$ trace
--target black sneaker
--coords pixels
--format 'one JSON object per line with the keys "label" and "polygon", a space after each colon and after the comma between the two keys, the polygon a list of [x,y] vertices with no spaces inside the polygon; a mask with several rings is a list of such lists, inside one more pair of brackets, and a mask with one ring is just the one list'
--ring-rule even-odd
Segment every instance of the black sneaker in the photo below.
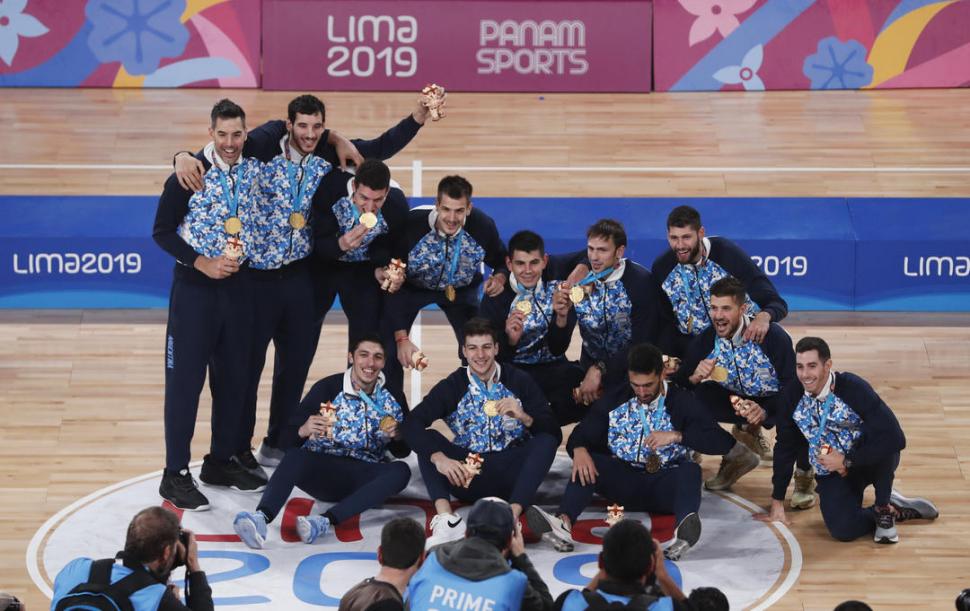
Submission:
{"label": "black sneaker", "polygon": [[939,512],[935,505],[927,499],[919,497],[905,497],[894,489],[891,494],[890,503],[896,511],[896,521],[901,522],[918,519],[934,520],[939,516]]}
{"label": "black sneaker", "polygon": [[227,487],[242,491],[260,492],[265,488],[266,482],[251,474],[239,461],[238,457],[233,457],[228,461],[221,461],[214,459],[209,455],[205,455],[200,474],[200,480],[207,485]]}
{"label": "black sneaker", "polygon": [[264,485],[268,482],[268,477],[266,473],[257,461],[251,448],[235,456],[241,465],[253,476],[261,480]]}
{"label": "black sneaker", "polygon": [[167,470],[163,471],[163,476],[159,488],[159,495],[180,510],[193,511],[204,511],[210,508],[208,499],[200,492],[193,478],[187,468],[174,473]]}

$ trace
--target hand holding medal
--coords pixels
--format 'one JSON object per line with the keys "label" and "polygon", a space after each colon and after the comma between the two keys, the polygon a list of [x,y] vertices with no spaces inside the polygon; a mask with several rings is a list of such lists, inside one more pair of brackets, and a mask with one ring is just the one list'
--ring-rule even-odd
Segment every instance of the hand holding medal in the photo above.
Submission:
{"label": "hand holding medal", "polygon": [[421,91],[422,98],[420,103],[427,108],[432,121],[439,121],[444,115],[443,109],[445,104],[446,92],[442,86],[433,83],[425,86]]}
{"label": "hand holding medal", "polygon": [[321,403],[319,413],[324,419],[324,428],[321,436],[333,441],[334,435],[334,428],[336,421],[337,408],[330,402],[324,402],[326,403]]}
{"label": "hand holding medal", "polygon": [[675,374],[681,365],[681,359],[677,357],[667,355],[663,355],[663,378],[666,379]]}
{"label": "hand holding medal", "polygon": [[399,423],[391,416],[386,415],[380,418],[379,427],[382,433],[389,438],[394,438],[398,432]]}
{"label": "hand holding medal", "polygon": [[385,268],[385,277],[381,284],[381,289],[390,293],[396,292],[403,283],[405,276],[405,270],[407,265],[397,258],[393,258]]}
{"label": "hand holding medal", "polygon": [[464,487],[468,488],[473,478],[481,473],[483,463],[483,459],[478,453],[470,452],[462,465],[469,477],[465,480]]}
{"label": "hand holding medal", "polygon": [[624,518],[624,506],[619,505],[614,503],[609,505],[607,508],[607,514],[605,521],[609,526],[613,526]]}
{"label": "hand holding medal", "polygon": [[370,212],[366,212],[360,215],[359,220],[360,224],[367,228],[368,230],[372,229],[376,226],[378,222],[378,218],[374,213]]}
{"label": "hand holding medal", "polygon": [[429,358],[423,354],[419,349],[412,354],[411,359],[411,366],[417,371],[422,371],[428,367],[429,363]]}
{"label": "hand holding medal", "polygon": [[244,255],[243,242],[234,236],[230,236],[226,241],[223,253],[223,256],[230,261],[237,261]]}

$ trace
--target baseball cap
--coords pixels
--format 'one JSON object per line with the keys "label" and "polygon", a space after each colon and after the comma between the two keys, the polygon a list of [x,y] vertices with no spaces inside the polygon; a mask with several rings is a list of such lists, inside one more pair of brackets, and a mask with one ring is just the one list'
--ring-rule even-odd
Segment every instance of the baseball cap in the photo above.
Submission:
{"label": "baseball cap", "polygon": [[496,497],[485,497],[475,502],[467,517],[466,528],[470,535],[506,541],[512,536],[514,528],[514,521],[511,506],[503,499]]}

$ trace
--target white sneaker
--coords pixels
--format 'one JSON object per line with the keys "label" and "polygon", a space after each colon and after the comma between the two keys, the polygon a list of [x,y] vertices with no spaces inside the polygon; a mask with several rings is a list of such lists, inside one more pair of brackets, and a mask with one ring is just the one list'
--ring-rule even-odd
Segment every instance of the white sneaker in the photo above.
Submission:
{"label": "white sneaker", "polygon": [[430,526],[432,532],[431,536],[427,538],[425,549],[428,550],[441,544],[461,539],[465,536],[466,525],[463,519],[459,515],[447,513],[445,514],[438,514],[432,518]]}
{"label": "white sneaker", "polygon": [[565,525],[562,519],[546,512],[537,506],[533,505],[525,511],[525,519],[531,531],[536,534],[540,535],[542,540],[552,544],[556,551],[563,552],[569,552],[574,550],[574,545],[570,530]]}
{"label": "white sneaker", "polygon": [[255,454],[256,461],[262,466],[271,467],[277,467],[285,454],[284,450],[278,449],[270,446],[263,440],[260,445]]}

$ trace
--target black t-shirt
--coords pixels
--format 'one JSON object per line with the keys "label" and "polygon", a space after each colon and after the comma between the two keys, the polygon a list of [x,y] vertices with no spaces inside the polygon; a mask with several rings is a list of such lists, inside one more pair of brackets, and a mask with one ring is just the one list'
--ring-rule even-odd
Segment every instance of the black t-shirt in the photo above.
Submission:
{"label": "black t-shirt", "polygon": [[390,611],[403,610],[403,598],[395,586],[387,582],[377,580],[373,578],[368,578],[351,588],[342,598],[337,611]]}

